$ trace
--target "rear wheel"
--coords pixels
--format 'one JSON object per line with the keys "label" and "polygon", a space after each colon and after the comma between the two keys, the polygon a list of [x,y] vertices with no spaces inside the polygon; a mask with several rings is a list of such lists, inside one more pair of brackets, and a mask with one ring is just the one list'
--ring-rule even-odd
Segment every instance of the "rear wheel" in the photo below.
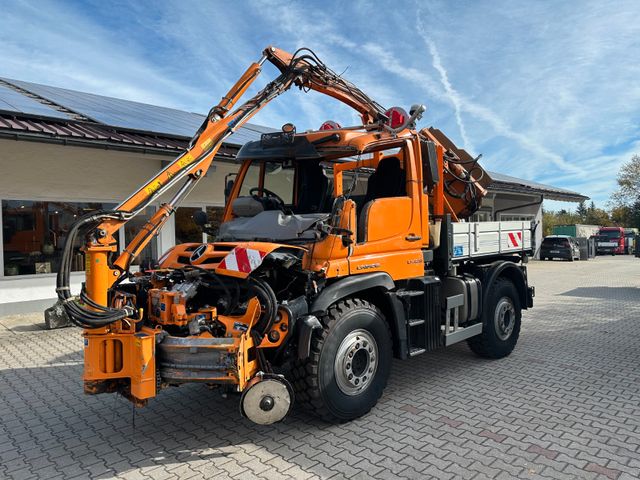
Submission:
{"label": "rear wheel", "polygon": [[380,310],[369,302],[359,299],[350,299],[342,301],[331,307],[322,319],[324,327],[321,333],[313,338],[309,358],[295,367],[292,373],[298,400],[306,407],[324,419],[330,421],[345,421],[357,418],[367,413],[377,402],[386,386],[391,366],[392,350],[391,336],[386,322]]}
{"label": "rear wheel", "polygon": [[483,329],[481,334],[468,340],[468,344],[471,350],[478,355],[485,358],[499,359],[508,356],[513,350],[518,340],[521,326],[521,308],[517,289],[511,281],[505,278],[499,278],[491,285],[485,310],[483,314]]}

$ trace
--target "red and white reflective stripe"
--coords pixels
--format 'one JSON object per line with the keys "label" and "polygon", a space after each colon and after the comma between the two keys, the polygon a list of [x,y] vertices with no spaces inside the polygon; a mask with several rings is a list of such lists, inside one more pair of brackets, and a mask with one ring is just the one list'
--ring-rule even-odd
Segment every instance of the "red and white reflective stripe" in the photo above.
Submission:
{"label": "red and white reflective stripe", "polygon": [[522,242],[522,232],[518,231],[519,232],[511,233],[513,232],[508,233],[508,246],[511,247],[520,247]]}
{"label": "red and white reflective stripe", "polygon": [[250,273],[259,266],[266,255],[266,253],[258,250],[240,247],[237,247],[227,255],[218,266],[217,268],[245,273]]}

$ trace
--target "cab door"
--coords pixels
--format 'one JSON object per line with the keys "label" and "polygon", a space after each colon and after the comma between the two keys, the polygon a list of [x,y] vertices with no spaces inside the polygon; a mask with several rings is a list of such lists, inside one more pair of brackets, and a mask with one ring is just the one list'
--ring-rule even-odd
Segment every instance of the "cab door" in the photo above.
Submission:
{"label": "cab door", "polygon": [[421,247],[422,243],[420,213],[420,197],[422,193],[416,168],[415,155],[409,142],[405,142],[398,152],[382,153],[375,172],[368,179],[366,195],[356,215],[357,230],[349,261],[350,274],[356,274],[381,271],[387,272],[394,280],[424,275],[424,265]]}

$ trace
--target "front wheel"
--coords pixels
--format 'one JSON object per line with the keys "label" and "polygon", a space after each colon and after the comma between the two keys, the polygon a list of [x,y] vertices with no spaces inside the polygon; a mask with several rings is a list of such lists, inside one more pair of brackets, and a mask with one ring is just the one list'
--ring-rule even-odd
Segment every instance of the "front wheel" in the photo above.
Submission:
{"label": "front wheel", "polygon": [[298,399],[302,402],[304,406],[327,421],[346,421],[357,418],[367,413],[377,402],[386,386],[391,366],[392,352],[391,334],[381,311],[371,303],[360,299],[349,299],[339,302],[330,308],[322,319],[324,327],[321,333],[313,338],[309,358],[295,367],[292,372]]}
{"label": "front wheel", "polygon": [[505,278],[499,278],[491,285],[485,310],[483,314],[483,329],[481,334],[468,340],[468,344],[471,350],[478,355],[485,358],[498,359],[508,356],[513,350],[518,340],[521,326],[521,307],[517,289],[511,281]]}

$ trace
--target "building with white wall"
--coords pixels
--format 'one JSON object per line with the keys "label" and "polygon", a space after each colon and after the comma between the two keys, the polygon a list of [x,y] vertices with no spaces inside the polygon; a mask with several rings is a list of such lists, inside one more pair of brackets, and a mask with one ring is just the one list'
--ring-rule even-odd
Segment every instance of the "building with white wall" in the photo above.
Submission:
{"label": "building with white wall", "polygon": [[[54,284],[66,233],[76,217],[91,210],[114,207],[155,174],[182,150],[204,119],[203,115],[53,87],[0,78],[0,193],[2,234],[0,238],[0,315],[41,310],[52,305],[55,298]],[[233,160],[240,146],[274,129],[248,124],[230,137],[221,149],[212,168],[142,255],[142,260],[159,258],[162,253],[177,243],[207,240],[190,219],[196,209],[206,210],[211,217],[220,216],[223,207],[225,176],[238,170]],[[476,218],[480,220],[521,219],[540,221],[542,199],[580,201],[587,198],[576,193],[491,172],[494,181]],[[118,247],[123,247],[135,234],[138,228],[153,212],[156,205],[121,228]],[[77,292],[84,277],[82,255],[78,253],[72,288]]]}

